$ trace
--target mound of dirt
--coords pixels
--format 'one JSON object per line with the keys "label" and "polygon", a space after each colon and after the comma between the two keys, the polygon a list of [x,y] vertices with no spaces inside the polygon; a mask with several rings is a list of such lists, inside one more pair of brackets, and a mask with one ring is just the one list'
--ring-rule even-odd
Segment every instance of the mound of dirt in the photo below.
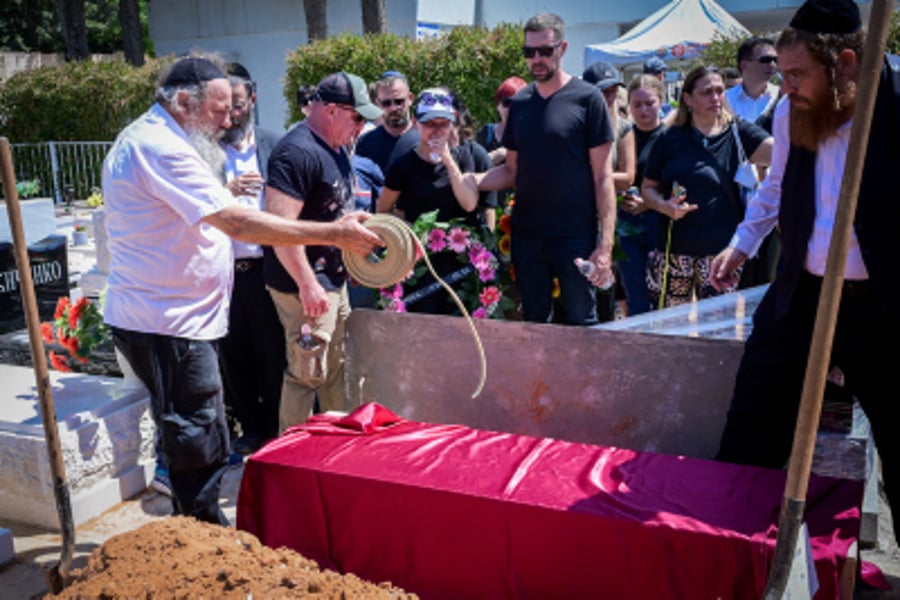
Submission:
{"label": "mound of dirt", "polygon": [[113,536],[91,553],[86,568],[71,572],[66,586],[60,594],[44,597],[72,599],[93,598],[164,598],[193,599],[306,598],[312,595],[323,598],[412,599],[417,597],[387,583],[373,584],[351,574],[341,575],[333,571],[319,569],[316,562],[286,548],[273,549],[263,546],[254,534],[200,522],[192,518],[174,516],[155,521],[129,532]]}

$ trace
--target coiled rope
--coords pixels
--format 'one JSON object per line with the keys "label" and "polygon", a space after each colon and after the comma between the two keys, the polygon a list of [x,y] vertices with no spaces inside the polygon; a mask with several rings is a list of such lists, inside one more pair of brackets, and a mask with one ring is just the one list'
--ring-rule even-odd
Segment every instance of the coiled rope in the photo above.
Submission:
{"label": "coiled rope", "polygon": [[410,227],[400,218],[384,213],[371,215],[364,225],[378,235],[385,242],[385,248],[377,253],[366,255],[344,252],[343,261],[350,275],[363,286],[376,289],[392,286],[405,279],[415,265],[418,254],[422,255],[431,274],[444,287],[459,309],[467,322],[476,344],[480,359],[481,375],[477,386],[471,397],[476,398],[482,390],[486,379],[486,360],[481,340],[470,314],[453,289],[437,274],[420,242]]}

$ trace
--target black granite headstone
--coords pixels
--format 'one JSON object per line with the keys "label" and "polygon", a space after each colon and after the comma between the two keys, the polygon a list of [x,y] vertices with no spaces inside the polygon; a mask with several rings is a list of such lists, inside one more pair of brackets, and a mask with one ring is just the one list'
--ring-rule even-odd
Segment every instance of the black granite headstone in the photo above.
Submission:
{"label": "black granite headstone", "polygon": [[[67,237],[62,235],[51,235],[29,246],[28,251],[37,299],[39,315],[42,321],[52,319],[59,296],[67,296],[69,292],[67,246]],[[23,329],[26,325],[21,298],[19,274],[16,266],[12,243],[8,242],[0,242],[0,334]]]}

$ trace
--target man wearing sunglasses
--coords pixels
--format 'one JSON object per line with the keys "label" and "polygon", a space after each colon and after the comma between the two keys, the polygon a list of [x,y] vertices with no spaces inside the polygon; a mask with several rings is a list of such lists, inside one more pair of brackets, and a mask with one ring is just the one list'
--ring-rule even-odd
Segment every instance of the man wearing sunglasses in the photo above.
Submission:
{"label": "man wearing sunglasses", "polygon": [[[604,97],[596,87],[564,72],[560,65],[567,48],[562,18],[545,12],[533,17],[524,26],[525,45],[523,51],[534,82],[518,92],[512,99],[502,142],[507,149],[506,163],[472,177],[480,189],[493,190],[516,186],[516,201],[512,216],[512,259],[522,300],[524,319],[535,322],[552,321],[578,325],[589,325],[598,322],[594,286],[612,286],[611,255],[613,246],[616,210],[610,159],[613,132]],[[588,280],[574,265],[575,258],[589,259],[596,267]],[[553,279],[559,282],[562,315],[553,315]]]}
{"label": "man wearing sunglasses", "polygon": [[[279,417],[279,430],[307,421],[317,398],[320,410],[346,410],[343,391],[343,348],[344,326],[350,310],[346,281],[347,275],[339,248],[332,246],[276,246],[264,248],[264,277],[284,329],[288,363],[283,378]],[[269,161],[265,201],[267,211],[286,218],[303,221],[332,222],[354,209],[351,160],[346,148],[359,134],[366,120],[381,117],[381,110],[371,103],[365,81],[352,73],[338,72],[323,78],[311,100],[307,117],[284,136],[273,150]],[[308,325],[318,344],[313,354],[300,347],[298,336],[302,325]]]}
{"label": "man wearing sunglasses", "polygon": [[777,73],[777,56],[773,39],[754,37],[742,43],[737,51],[737,64],[742,76],[742,83],[726,90],[725,96],[734,114],[746,120],[753,122],[779,98],[779,87],[770,82]]}
{"label": "man wearing sunglasses", "polygon": [[375,84],[375,101],[383,112],[383,119],[380,125],[360,137],[356,149],[356,155],[369,158],[379,166],[383,173],[387,173],[388,167],[396,158],[412,150],[419,143],[419,136],[410,119],[410,112],[414,97],[410,91],[408,81],[404,75],[396,71],[387,71]]}

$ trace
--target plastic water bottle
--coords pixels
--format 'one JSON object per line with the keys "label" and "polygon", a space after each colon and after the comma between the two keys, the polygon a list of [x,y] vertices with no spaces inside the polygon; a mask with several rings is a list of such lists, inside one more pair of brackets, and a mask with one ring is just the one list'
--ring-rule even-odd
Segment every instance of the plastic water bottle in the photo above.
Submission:
{"label": "plastic water bottle", "polygon": [[300,329],[300,335],[298,339],[298,343],[303,350],[310,351],[314,350],[318,344],[312,333],[312,329],[308,323],[303,323]]}
{"label": "plastic water bottle", "polygon": [[579,257],[574,259],[574,262],[576,267],[581,274],[588,278],[592,276],[596,269],[596,265],[592,262]]}
{"label": "plastic water bottle", "polygon": [[[579,272],[587,278],[590,278],[596,270],[596,265],[591,261],[578,257],[574,259],[575,265]],[[614,282],[610,281],[609,283],[598,287],[602,290],[607,290],[611,288]]]}

